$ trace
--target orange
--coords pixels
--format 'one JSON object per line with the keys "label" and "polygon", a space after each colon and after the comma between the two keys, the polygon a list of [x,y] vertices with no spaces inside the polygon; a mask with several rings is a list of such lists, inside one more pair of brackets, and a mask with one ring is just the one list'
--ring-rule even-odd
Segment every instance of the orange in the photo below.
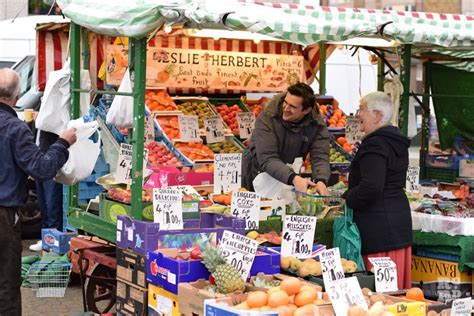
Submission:
{"label": "orange", "polygon": [[285,279],[281,282],[280,287],[283,291],[284,291],[290,296],[297,294],[300,290],[302,286],[302,285],[301,281],[298,278],[292,277]]}
{"label": "orange", "polygon": [[262,291],[256,291],[254,292],[250,292],[248,295],[247,300],[247,304],[250,308],[266,306],[268,298],[268,294]]}
{"label": "orange", "polygon": [[352,152],[352,146],[351,148],[350,144],[346,143],[343,145],[343,149],[347,152],[349,153]]}
{"label": "orange", "polygon": [[411,300],[420,301],[424,301],[424,296],[423,292],[420,288],[414,287],[415,288],[411,288],[407,291],[406,298]]}
{"label": "orange", "polygon": [[289,303],[289,299],[288,295],[285,291],[281,290],[279,290],[268,294],[268,306],[272,307],[272,308],[284,305],[286,305]]}
{"label": "orange", "polygon": [[337,143],[341,145],[342,146],[347,143],[347,139],[346,141],[345,137],[338,137],[337,139]]}

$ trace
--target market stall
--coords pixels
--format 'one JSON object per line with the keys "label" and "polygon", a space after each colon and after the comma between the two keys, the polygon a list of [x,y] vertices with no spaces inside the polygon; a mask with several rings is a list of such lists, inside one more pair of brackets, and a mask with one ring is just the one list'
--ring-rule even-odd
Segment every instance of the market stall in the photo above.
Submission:
{"label": "market stall", "polygon": [[[327,200],[310,195],[299,195],[296,212],[283,201],[258,201],[257,217],[229,211],[233,199],[245,197],[252,206],[257,203],[250,192],[235,192],[241,186],[230,178],[217,184],[215,172],[231,170],[229,165],[216,158],[226,154],[238,163],[244,137],[235,122],[238,113],[257,113],[255,103],[239,96],[247,92],[282,92],[293,80],[311,82],[319,69],[320,94],[324,95],[324,61],[334,47],[331,43],[361,37],[390,39],[403,46],[404,62],[402,77],[405,89],[401,98],[400,125],[407,131],[410,56],[430,47],[471,47],[472,34],[464,28],[473,21],[470,17],[385,11],[357,10],[238,1],[223,10],[207,2],[182,1],[179,5],[139,4],[135,7],[80,1],[71,6],[68,2],[58,1],[65,15],[70,17],[72,117],[79,118],[79,95],[83,93],[133,98],[133,126],[125,132],[106,123],[111,97],[102,98],[92,115],[100,122],[110,144],[103,154],[116,175],[124,171],[124,185],[119,188],[118,181],[93,180],[111,188],[100,197],[98,214],[80,203],[80,185],[68,189],[68,223],[78,229],[117,244],[117,308],[126,314],[163,313],[175,315],[190,310],[198,314],[219,313],[229,309],[238,316],[238,310],[220,304],[225,302],[243,309],[259,307],[261,315],[277,315],[269,310],[292,304],[287,297],[294,295],[294,304],[303,314],[305,308],[343,315],[354,303],[365,309],[384,306],[393,313],[402,306],[422,315],[427,309],[438,310],[446,307],[433,302],[409,300],[418,297],[410,291],[405,298],[381,295],[376,305],[374,275],[369,273],[354,274],[358,267],[330,249],[327,255],[334,266],[326,265],[322,252],[332,246],[332,220],[323,218],[341,205],[339,199],[332,206]],[[346,167],[356,146],[349,144],[345,136],[345,114],[338,109],[337,99],[320,100],[321,109],[334,136],[331,155],[336,167]],[[308,234],[298,238],[310,242],[296,247],[305,251],[288,250],[283,209],[290,214],[303,216]],[[271,37],[258,40],[191,36],[187,29],[208,28],[226,28],[262,34]],[[95,74],[102,65],[106,73],[92,90],[81,89],[79,83],[82,55],[91,57],[83,63]],[[249,249],[225,264],[222,255],[235,239]],[[106,85],[121,86],[127,65],[133,76],[133,90],[113,92]],[[326,272],[329,266],[348,278],[331,288]],[[195,186],[193,192],[177,192],[159,188],[167,185],[184,184]],[[277,297],[256,291],[278,285],[286,290]],[[294,279],[279,275],[280,270],[314,282],[302,285]],[[206,132],[209,116],[220,117],[209,131],[223,131],[212,135]],[[340,298],[344,285],[354,290],[354,297]],[[197,116],[185,123],[195,128],[182,128],[183,113]],[[131,164],[120,169],[120,155],[126,153]],[[214,277],[215,286],[197,279],[207,279],[211,273]],[[208,143],[211,137],[223,136],[224,142]],[[153,174],[144,176],[144,158]],[[47,69],[44,65],[39,74],[46,80]],[[51,59],[40,57],[40,62],[47,66]],[[223,280],[218,271],[224,271],[230,280]],[[192,297],[192,303],[187,303],[179,297]],[[54,69],[61,68],[61,61],[54,61]],[[306,260],[290,260],[292,254]],[[248,294],[229,294],[244,289]],[[313,283],[325,284],[327,292]],[[119,36],[129,37],[128,41],[116,40]],[[209,72],[223,74],[209,78]],[[438,22],[445,19],[457,25]],[[306,286],[312,288],[306,293],[301,288]],[[387,53],[400,48],[388,47]],[[86,13],[94,10],[94,19]],[[158,211],[166,205],[167,213]],[[268,275],[262,278],[257,275],[262,272]],[[229,185],[234,190],[222,190]],[[273,247],[256,246],[265,243]],[[116,13],[111,19],[108,11]],[[208,203],[200,200],[206,195]]]}

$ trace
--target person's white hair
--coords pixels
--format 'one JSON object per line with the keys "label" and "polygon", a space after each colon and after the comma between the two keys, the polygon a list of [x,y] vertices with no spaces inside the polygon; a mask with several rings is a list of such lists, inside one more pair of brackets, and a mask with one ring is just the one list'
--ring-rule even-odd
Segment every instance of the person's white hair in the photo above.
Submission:
{"label": "person's white hair", "polygon": [[21,83],[20,78],[17,72],[9,68],[2,68],[0,71],[0,99],[11,101],[15,100],[21,96]]}
{"label": "person's white hair", "polygon": [[391,119],[393,111],[393,106],[390,96],[383,92],[377,91],[368,94],[362,97],[360,101],[361,104],[366,104],[368,110],[374,111],[378,111],[382,115],[382,119],[381,123],[384,125],[390,124]]}

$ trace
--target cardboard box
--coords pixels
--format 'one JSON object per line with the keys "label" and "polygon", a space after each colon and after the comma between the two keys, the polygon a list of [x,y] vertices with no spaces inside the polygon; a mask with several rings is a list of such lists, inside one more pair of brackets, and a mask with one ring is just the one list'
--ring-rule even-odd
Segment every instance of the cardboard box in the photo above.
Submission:
{"label": "cardboard box", "polygon": [[[117,223],[117,216],[122,215],[122,216],[131,214],[131,205],[126,204],[115,201],[107,198],[105,194],[100,194],[99,201],[99,216],[104,219],[111,223]],[[142,215],[143,219],[150,220],[148,221],[153,221],[153,204],[143,204]]]}
{"label": "cardboard box", "polygon": [[63,232],[56,229],[42,229],[42,249],[46,251],[52,251],[56,253],[61,255],[66,253],[70,250],[69,242],[72,238],[77,236],[77,233],[73,232]]}
{"label": "cardboard box", "polygon": [[213,184],[213,172],[197,172],[193,171],[183,172],[177,168],[173,166],[168,166],[164,167],[159,167],[159,169],[155,169],[154,172],[144,186],[146,188],[159,188],[168,186],[183,185],[206,185]]}
{"label": "cardboard box", "polygon": [[148,287],[148,316],[160,316],[165,315],[170,316],[193,315],[191,314],[187,314],[180,310],[180,306],[179,301],[177,295],[169,292],[159,287],[150,284]]}
{"label": "cardboard box", "polygon": [[116,274],[117,278],[122,280],[133,284],[143,288],[147,288],[147,284],[145,274],[146,270],[145,265],[146,261],[146,257],[132,252],[130,251],[117,248],[117,270]]}
{"label": "cardboard box", "polygon": [[285,216],[286,212],[286,200],[282,200],[277,199],[273,200],[269,200],[261,201],[260,208],[259,219],[260,221],[264,221],[270,219],[277,219],[281,220]]}
{"label": "cardboard box", "polygon": [[204,301],[208,299],[212,299],[221,298],[225,297],[225,295],[208,291],[203,289],[211,283],[204,279],[200,279],[194,282],[184,283],[179,283],[178,288],[178,299],[180,303],[180,311],[182,315],[204,316]]}
{"label": "cardboard box", "polygon": [[456,156],[448,155],[427,155],[425,162],[427,167],[440,168],[442,169],[457,170],[459,169],[459,165],[460,157]]}
{"label": "cardboard box", "polygon": [[117,304],[116,305],[117,312],[121,315],[146,315],[146,309],[148,305],[148,289],[139,287],[127,282],[117,279],[116,300]]}
{"label": "cardboard box", "polygon": [[[184,219],[184,230],[161,231],[158,223],[135,220],[127,216],[118,216],[117,225],[117,247],[124,249],[129,249],[138,254],[146,256],[147,252],[152,252],[158,249],[165,236],[178,235],[203,234],[209,236],[212,234],[219,240],[226,229],[241,234],[245,234],[245,220],[234,217],[229,217],[222,214],[200,213],[200,219]],[[170,246],[161,248],[169,248]]]}
{"label": "cardboard box", "polygon": [[261,316],[278,316],[278,311],[259,311],[243,310],[239,310],[232,308],[237,302],[245,300],[245,296],[244,293],[241,300],[236,299],[236,297],[225,297],[223,298],[206,300],[204,303],[204,315],[207,316],[252,316],[256,315]]}
{"label": "cardboard box", "polygon": [[461,177],[465,177],[474,178],[474,158],[470,158],[466,159],[461,159],[459,165],[459,176]]}
{"label": "cardboard box", "polygon": [[460,272],[458,268],[458,263],[455,262],[417,256],[412,256],[412,285],[422,287],[425,297],[432,298],[442,302],[448,303],[457,298],[471,297],[473,290],[472,285],[473,283],[471,271],[467,272]]}

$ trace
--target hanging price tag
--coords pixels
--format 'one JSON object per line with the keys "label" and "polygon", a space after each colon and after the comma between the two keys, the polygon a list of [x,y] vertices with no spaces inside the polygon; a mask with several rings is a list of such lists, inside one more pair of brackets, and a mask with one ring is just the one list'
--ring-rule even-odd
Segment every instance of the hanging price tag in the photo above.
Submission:
{"label": "hanging price tag", "polygon": [[281,252],[281,256],[292,256],[298,258],[311,258],[312,250],[314,239],[314,235],[317,221],[316,217],[289,215],[285,215],[282,232],[283,232]]}
{"label": "hanging price tag", "polygon": [[343,270],[341,260],[339,248],[332,248],[324,251],[319,256],[321,264],[324,283],[329,284],[337,280],[344,279],[345,275]]}
{"label": "hanging price tag", "polygon": [[213,184],[214,193],[227,193],[233,191],[238,191],[241,186],[241,172],[242,154],[238,153],[234,154],[215,154],[214,159],[214,186]]}
{"label": "hanging price tag", "polygon": [[349,143],[353,144],[357,142],[360,142],[365,133],[361,132],[360,129],[360,125],[359,121],[356,117],[351,115],[346,117],[346,129],[345,127],[346,138]]}
{"label": "hanging price tag", "polygon": [[153,200],[154,218],[154,222],[160,223],[160,230],[164,230],[183,229],[182,202],[182,193],[175,189],[170,187],[164,188],[155,188],[153,191]]}
{"label": "hanging price tag", "polygon": [[215,116],[210,116],[204,117],[204,124],[206,136],[206,142],[209,144],[214,143],[221,142],[225,141],[224,130],[222,120],[220,115],[213,115]]}
{"label": "hanging price tag", "polygon": [[245,236],[229,231],[225,230],[223,234],[222,238],[219,244],[219,248],[222,252],[224,258],[226,262],[234,267],[241,273],[243,280],[247,280],[257,251],[258,243],[257,241],[250,239]]}
{"label": "hanging price tag", "polygon": [[468,298],[458,299],[454,300],[452,304],[450,316],[468,316],[472,315],[472,301],[471,297],[466,297]]}
{"label": "hanging price tag", "polygon": [[245,230],[255,230],[259,228],[260,202],[260,197],[257,193],[253,192],[243,191],[237,191],[232,194],[231,212],[234,217],[245,219],[246,226]]}
{"label": "hanging price tag", "polygon": [[409,165],[408,167],[406,181],[406,190],[409,192],[418,192],[420,187],[419,182],[420,167],[418,166],[411,166]]}
{"label": "hanging price tag", "polygon": [[381,293],[386,292],[397,291],[398,289],[397,272],[396,264],[388,257],[378,257],[374,258],[368,258],[374,267],[375,281],[376,292],[380,292]]}
{"label": "hanging price tag", "polygon": [[133,150],[133,146],[125,143],[121,143],[120,148],[116,169],[115,176],[115,181],[121,183],[129,184],[131,180],[132,164],[132,156]]}
{"label": "hanging price tag", "polygon": [[145,143],[155,141],[154,121],[154,120],[152,116],[146,116],[145,119]]}
{"label": "hanging price tag", "polygon": [[358,281],[355,276],[348,278],[342,279],[332,282],[327,286],[325,282],[325,287],[331,301],[333,307],[335,311],[336,316],[347,316],[348,311],[351,306],[355,304],[359,306],[366,311],[368,311],[368,307],[363,295]]}
{"label": "hanging price tag", "polygon": [[250,137],[255,127],[255,114],[252,112],[240,112],[238,113],[237,114],[237,118],[239,129],[239,135],[240,137],[245,139]]}
{"label": "hanging price tag", "polygon": [[198,116],[196,115],[179,115],[178,118],[179,122],[180,136],[180,140],[184,141],[184,142],[200,140],[199,135],[199,131]]}

